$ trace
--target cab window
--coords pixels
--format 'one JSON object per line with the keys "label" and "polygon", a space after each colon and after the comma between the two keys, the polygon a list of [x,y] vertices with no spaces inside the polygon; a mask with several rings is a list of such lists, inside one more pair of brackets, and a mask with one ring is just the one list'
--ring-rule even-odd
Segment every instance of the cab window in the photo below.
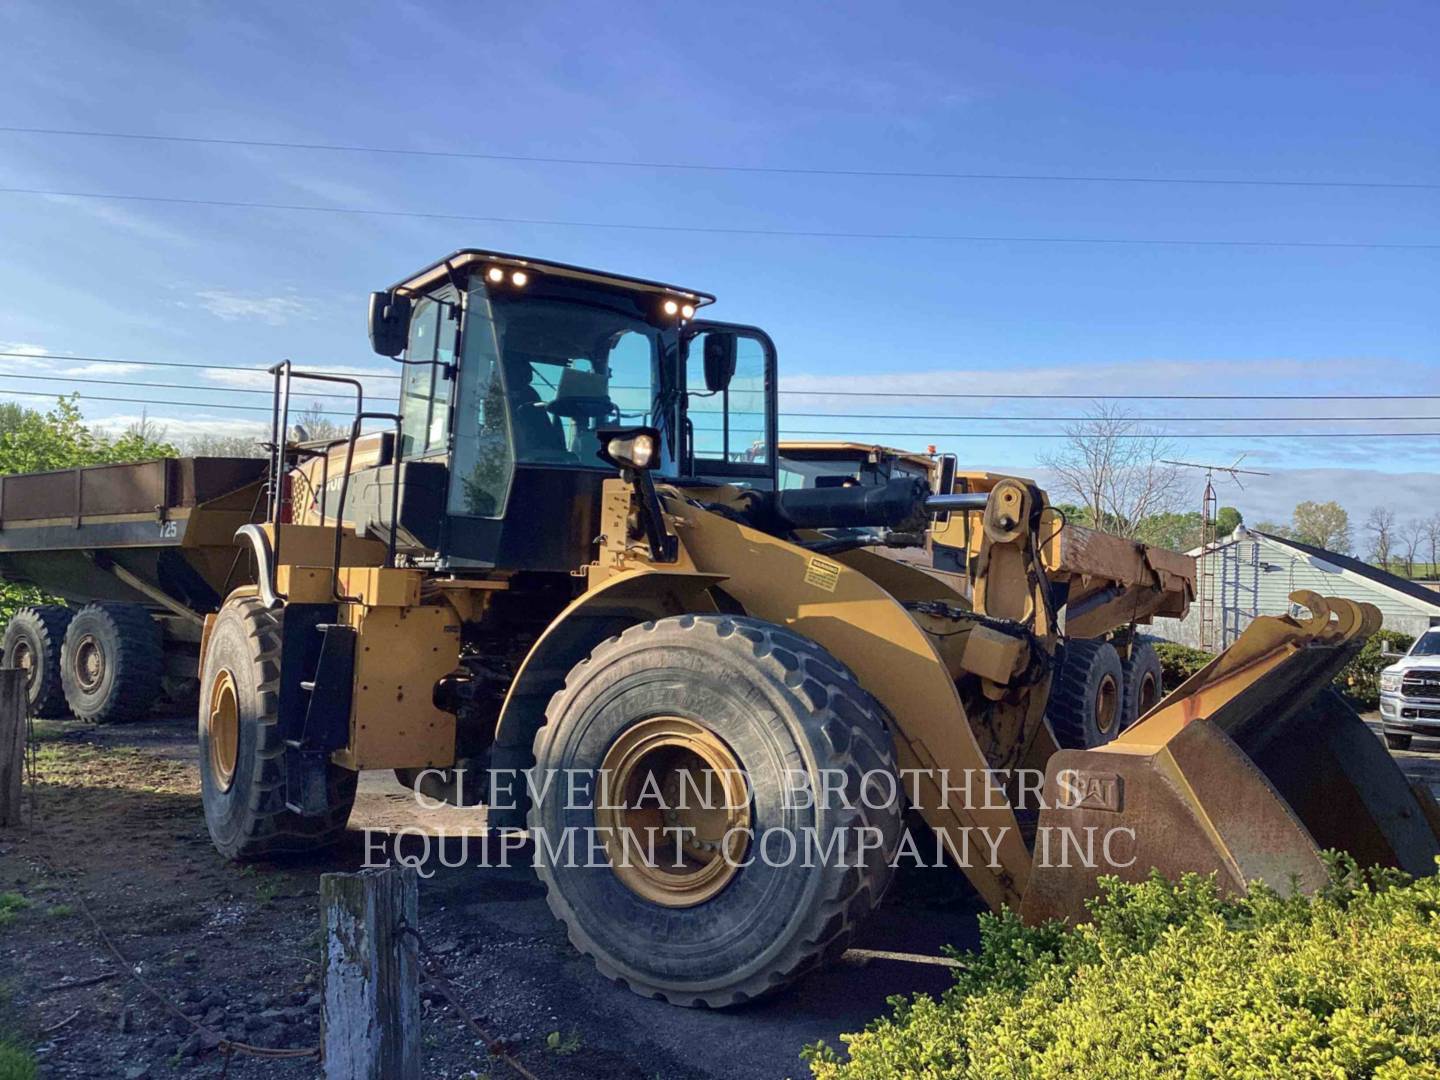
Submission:
{"label": "cab window", "polygon": [[[748,332],[718,329],[701,331],[689,340],[686,352],[687,419],[690,454],[696,475],[771,477],[773,468],[768,343]],[[706,338],[715,333],[734,340],[734,372],[724,390],[709,391],[705,375]]]}

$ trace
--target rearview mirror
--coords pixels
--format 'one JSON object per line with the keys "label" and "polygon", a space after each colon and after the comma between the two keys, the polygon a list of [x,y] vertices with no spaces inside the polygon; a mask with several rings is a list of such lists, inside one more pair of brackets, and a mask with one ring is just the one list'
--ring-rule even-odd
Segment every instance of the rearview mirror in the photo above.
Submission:
{"label": "rearview mirror", "polygon": [[728,386],[735,372],[737,363],[737,339],[735,334],[711,331],[705,334],[703,352],[704,372],[707,390],[712,393],[724,391]]}
{"label": "rearview mirror", "polygon": [[412,305],[409,297],[398,295],[390,291],[380,291],[371,293],[368,322],[370,342],[375,353],[382,356],[395,358],[406,349]]}

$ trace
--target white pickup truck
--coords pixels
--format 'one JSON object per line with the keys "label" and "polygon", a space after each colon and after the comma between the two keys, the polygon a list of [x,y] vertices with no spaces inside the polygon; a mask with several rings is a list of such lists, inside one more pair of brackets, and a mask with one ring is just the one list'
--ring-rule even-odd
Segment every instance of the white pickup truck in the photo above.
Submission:
{"label": "white pickup truck", "polygon": [[1414,642],[1409,651],[1399,660],[1380,673],[1380,710],[1383,733],[1390,749],[1408,749],[1415,734],[1440,738],[1440,626],[1433,626]]}

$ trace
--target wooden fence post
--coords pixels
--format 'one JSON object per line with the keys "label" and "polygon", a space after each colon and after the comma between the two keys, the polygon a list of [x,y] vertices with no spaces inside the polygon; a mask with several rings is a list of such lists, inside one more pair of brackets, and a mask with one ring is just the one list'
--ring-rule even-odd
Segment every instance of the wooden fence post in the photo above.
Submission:
{"label": "wooden fence post", "polygon": [[349,874],[323,874],[319,883],[326,939],[323,975],[322,1038],[326,1080],[421,1080],[421,1053],[418,940],[413,934],[404,932],[401,927],[416,928],[418,916],[418,877],[414,868],[386,867]]}
{"label": "wooden fence post", "polygon": [[24,763],[27,738],[25,673],[17,669],[0,669],[0,827],[12,827],[21,824],[21,815]]}

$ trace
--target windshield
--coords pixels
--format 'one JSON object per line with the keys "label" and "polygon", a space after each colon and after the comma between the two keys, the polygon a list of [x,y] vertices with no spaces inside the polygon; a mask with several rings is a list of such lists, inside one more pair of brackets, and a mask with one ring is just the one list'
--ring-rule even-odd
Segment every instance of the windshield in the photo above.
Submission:
{"label": "windshield", "polygon": [[928,471],[915,464],[898,459],[891,459],[876,463],[865,457],[822,456],[809,458],[786,454],[782,448],[780,460],[780,485],[782,489],[863,486],[881,486],[893,479],[908,477],[928,479]]}
{"label": "windshield", "polygon": [[1440,656],[1440,631],[1431,630],[1419,638],[1412,647],[1410,656]]}
{"label": "windshield", "polygon": [[[633,299],[606,291],[556,287],[548,297],[540,290],[492,295],[477,280],[471,287],[463,341],[459,397],[454,425],[454,469],[460,483],[452,486],[450,512],[494,517],[502,514],[514,464],[532,464],[614,471],[598,458],[597,429],[625,425],[669,426],[669,416],[657,416],[657,401],[662,401],[660,374],[668,333],[641,318]],[[666,457],[657,472],[673,471],[673,462]]]}

